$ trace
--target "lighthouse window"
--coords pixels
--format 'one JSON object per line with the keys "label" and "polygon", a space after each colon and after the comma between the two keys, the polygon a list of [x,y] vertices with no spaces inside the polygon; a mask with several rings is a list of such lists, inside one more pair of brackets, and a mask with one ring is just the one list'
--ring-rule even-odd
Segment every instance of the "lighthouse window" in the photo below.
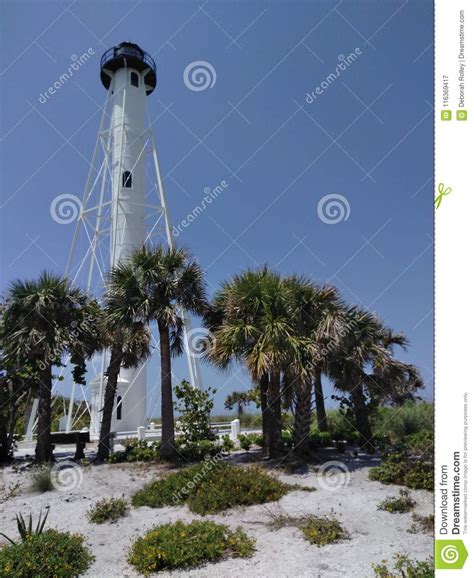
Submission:
{"label": "lighthouse window", "polygon": [[132,188],[132,173],[129,171],[125,171],[122,175],[122,187],[127,188]]}
{"label": "lighthouse window", "polygon": [[135,87],[139,87],[139,77],[137,73],[135,72],[131,72],[130,78],[131,80],[131,85]]}
{"label": "lighthouse window", "polygon": [[117,420],[121,420],[122,418],[122,397],[120,396],[118,396],[117,401],[117,407],[116,416]]}

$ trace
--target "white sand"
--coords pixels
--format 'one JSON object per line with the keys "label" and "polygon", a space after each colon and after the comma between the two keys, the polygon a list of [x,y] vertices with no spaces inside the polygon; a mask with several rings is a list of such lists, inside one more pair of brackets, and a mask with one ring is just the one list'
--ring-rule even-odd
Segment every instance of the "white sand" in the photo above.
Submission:
{"label": "white sand", "polygon": [[[410,534],[406,531],[412,524],[412,513],[394,514],[377,510],[377,505],[385,498],[398,495],[400,487],[383,485],[368,480],[368,462],[345,454],[337,454],[323,458],[344,461],[351,470],[347,486],[332,491],[321,486],[321,477],[313,470],[289,475],[279,470],[278,476],[283,481],[317,488],[316,492],[291,492],[277,503],[236,509],[221,515],[208,516],[207,518],[234,527],[241,525],[250,536],[256,539],[256,552],[251,559],[231,559],[186,572],[174,572],[172,576],[217,576],[310,577],[373,576],[372,564],[391,557],[399,551],[415,559],[425,559],[432,555],[433,538],[425,533]],[[86,518],[86,510],[100,498],[123,495],[128,498],[145,483],[166,470],[161,465],[116,464],[83,468],[83,479],[78,488],[71,491],[56,491],[33,495],[25,493],[5,499],[5,491],[19,481],[24,487],[29,478],[27,474],[13,471],[11,467],[0,472],[0,531],[12,536],[16,534],[15,514],[33,512],[35,519],[41,508],[51,506],[47,527],[83,533],[96,558],[87,575],[91,577],[132,577],[139,576],[126,561],[128,551],[133,540],[157,524],[180,520],[189,521],[200,518],[185,507],[147,508],[130,509],[128,516],[113,524],[92,525]],[[335,515],[350,535],[349,540],[319,548],[307,542],[298,529],[288,527],[273,532],[264,525],[269,519],[268,508],[275,510],[279,507],[294,516],[305,514]],[[433,512],[433,494],[425,491],[410,491],[417,503],[415,512],[425,515]],[[234,454],[234,461],[240,457]]]}

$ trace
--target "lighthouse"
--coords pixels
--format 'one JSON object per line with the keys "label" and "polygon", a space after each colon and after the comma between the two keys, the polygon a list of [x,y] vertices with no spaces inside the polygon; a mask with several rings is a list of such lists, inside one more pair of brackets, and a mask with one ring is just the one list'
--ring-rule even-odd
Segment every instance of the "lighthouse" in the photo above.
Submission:
{"label": "lighthouse", "polygon": [[[105,51],[100,62],[100,79],[106,91],[106,98],[99,130],[68,260],[67,273],[78,283],[86,286],[89,291],[100,295],[110,269],[128,258],[133,251],[145,243],[159,243],[173,247],[173,236],[147,102],[157,85],[156,65],[152,57],[135,43],[123,42]],[[145,363],[136,368],[130,369],[121,368],[119,377],[111,430],[118,432],[136,432],[137,428],[146,424],[147,412],[147,373]],[[99,434],[106,380],[104,373],[107,366],[106,353],[96,367],[96,376],[90,383],[90,403],[87,407],[91,417],[90,435],[96,438]],[[192,353],[192,347],[185,347],[188,365],[189,380],[194,387],[201,387],[199,358]],[[192,341],[193,335],[189,318],[183,310],[185,345]],[[66,431],[74,429],[73,400],[76,392],[74,384],[67,419]],[[158,400],[156,391],[159,386],[155,381],[150,399]],[[153,406],[148,408],[148,413],[153,413]]]}
{"label": "lighthouse", "polygon": [[[106,97],[94,150],[81,200],[73,195],[66,195],[68,205],[62,209],[70,211],[70,196],[77,200],[77,219],[66,268],[65,275],[100,298],[110,269],[128,258],[133,251],[145,243],[158,243],[173,247],[173,236],[160,169],[157,150],[147,103],[157,84],[156,66],[152,57],[135,43],[123,42],[104,52],[100,62],[100,79],[106,91]],[[117,385],[117,392],[112,420],[112,431],[134,433],[138,427],[146,425],[147,415],[152,415],[158,399],[158,383],[152,382],[151,407],[147,407],[147,373],[145,363],[134,369],[121,369]],[[63,391],[60,378],[53,385],[53,397],[69,397],[69,406],[62,424],[66,432],[74,430],[82,414],[74,413],[74,402],[80,393],[90,417],[90,435],[97,439],[99,435],[106,381],[105,373],[108,356],[106,352],[92,361],[95,377],[88,383],[90,396],[81,384],[73,383],[70,391]],[[193,387],[201,388],[200,355],[196,351],[202,329],[193,330],[187,312],[182,310],[184,348],[187,359],[189,381]],[[29,419],[25,439],[31,441],[37,422],[37,400],[35,400]]]}
{"label": "lighthouse", "polygon": [[[110,249],[110,268],[127,259],[134,250],[142,245],[146,239],[145,216],[145,153],[146,146],[145,127],[146,100],[156,87],[156,68],[153,59],[137,45],[129,42],[122,42],[104,53],[101,59],[100,75],[103,86],[108,91],[111,104],[111,117],[108,137],[108,148],[110,152],[111,194],[110,216],[111,220]],[[116,431],[133,431],[145,424],[147,392],[146,381],[146,363],[136,368],[121,369],[117,386],[116,405],[113,417],[112,428]],[[100,422],[100,411],[104,391],[103,376],[99,375],[91,384],[93,419],[97,428]]]}

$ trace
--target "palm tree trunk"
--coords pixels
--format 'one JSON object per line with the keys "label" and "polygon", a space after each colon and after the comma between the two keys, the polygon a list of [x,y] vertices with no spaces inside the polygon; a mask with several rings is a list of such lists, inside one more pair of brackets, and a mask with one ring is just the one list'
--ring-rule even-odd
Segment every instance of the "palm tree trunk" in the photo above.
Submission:
{"label": "palm tree trunk", "polygon": [[358,384],[352,391],[352,400],[353,402],[356,426],[361,438],[360,446],[371,453],[375,450],[372,441],[372,433],[369,419],[367,406],[366,406],[362,384]]}
{"label": "palm tree trunk", "polygon": [[281,454],[282,446],[281,440],[282,432],[281,405],[280,376],[280,371],[271,371],[268,389],[268,422],[269,444],[269,458],[277,458]]}
{"label": "palm tree trunk", "polygon": [[38,396],[38,414],[37,441],[35,453],[37,461],[42,462],[48,462],[52,460],[51,435],[51,401],[52,379],[52,367],[49,363],[40,373],[39,379]]}
{"label": "palm tree trunk", "polygon": [[122,361],[122,343],[112,348],[109,365],[106,372],[107,380],[105,391],[104,400],[97,457],[100,460],[106,460],[109,456],[111,450],[110,445],[110,438],[112,418],[119,374]]}
{"label": "palm tree trunk", "polygon": [[263,449],[263,453],[268,454],[269,452],[269,428],[268,399],[268,389],[269,381],[267,372],[264,372],[260,378],[260,390],[262,421]]}
{"label": "palm tree trunk", "polygon": [[163,458],[173,457],[176,454],[175,441],[173,401],[171,366],[171,353],[170,348],[169,327],[159,322],[158,325],[160,340],[161,374],[161,384],[162,388],[161,403],[162,433],[161,448],[160,453]]}
{"label": "palm tree trunk", "polygon": [[329,430],[324,398],[321,375],[321,370],[316,370],[315,373],[314,384],[314,388],[316,407],[318,430],[322,432],[328,432]]}
{"label": "palm tree trunk", "polygon": [[307,453],[311,421],[311,382],[308,380],[298,384],[296,388],[295,422],[294,441],[294,452],[299,455],[302,456]]}
{"label": "palm tree trunk", "polygon": [[7,420],[1,416],[0,423],[0,463],[6,462],[8,460],[10,451],[9,438],[7,423]]}

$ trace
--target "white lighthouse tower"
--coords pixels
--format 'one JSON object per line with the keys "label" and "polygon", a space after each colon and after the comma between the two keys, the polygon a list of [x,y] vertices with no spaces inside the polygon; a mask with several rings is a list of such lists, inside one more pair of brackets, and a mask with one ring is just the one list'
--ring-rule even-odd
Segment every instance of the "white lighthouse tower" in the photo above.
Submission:
{"label": "white lighthouse tower", "polygon": [[[101,81],[110,94],[112,111],[109,130],[110,170],[112,183],[110,253],[110,268],[127,258],[134,250],[142,245],[146,239],[145,222],[145,168],[144,159],[146,98],[156,88],[156,77],[155,62],[136,44],[125,42],[106,51],[101,60]],[[116,407],[113,417],[113,430],[132,431],[145,424],[147,391],[146,386],[146,368],[144,363],[137,368],[121,370],[117,386]],[[92,420],[99,425],[103,393],[103,376],[101,375],[91,383],[91,398]]]}
{"label": "white lighthouse tower", "polygon": [[[157,242],[174,245],[160,171],[157,152],[147,107],[147,97],[153,93],[157,82],[155,61],[135,43],[123,42],[103,53],[100,65],[100,76],[107,93],[98,136],[68,262],[67,273],[77,282],[86,286],[92,292],[101,292],[111,267],[126,259],[133,250],[148,242]],[[147,408],[147,388],[146,363],[135,369],[121,369],[111,430],[119,432],[131,432],[146,424]],[[91,416],[91,434],[97,437],[100,426],[106,380],[104,375],[106,360],[105,355],[96,369],[97,375],[90,384],[91,394],[89,409]],[[190,383],[195,387],[201,387],[199,360],[186,346]],[[73,388],[67,419],[66,430],[74,429],[73,400],[76,392]],[[185,344],[191,339],[189,319],[183,311]]]}

